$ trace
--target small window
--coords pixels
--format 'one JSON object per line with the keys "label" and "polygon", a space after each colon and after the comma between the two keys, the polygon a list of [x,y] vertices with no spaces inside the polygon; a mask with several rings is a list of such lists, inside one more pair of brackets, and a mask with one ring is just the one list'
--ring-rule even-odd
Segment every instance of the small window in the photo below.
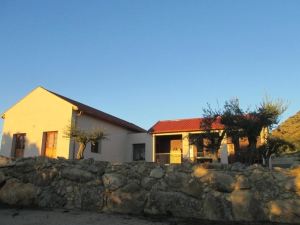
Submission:
{"label": "small window", "polygon": [[142,144],[133,144],[133,161],[145,161],[145,145],[144,143]]}
{"label": "small window", "polygon": [[101,153],[101,141],[96,141],[98,142],[91,142],[91,152],[94,153]]}

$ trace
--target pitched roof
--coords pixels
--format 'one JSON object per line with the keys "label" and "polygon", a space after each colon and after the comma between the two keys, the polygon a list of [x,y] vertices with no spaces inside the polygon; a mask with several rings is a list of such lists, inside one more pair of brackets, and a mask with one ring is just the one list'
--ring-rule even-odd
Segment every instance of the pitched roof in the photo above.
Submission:
{"label": "pitched roof", "polygon": [[[148,132],[156,134],[161,133],[167,133],[184,132],[201,131],[205,129],[201,126],[203,119],[201,118],[192,118],[190,119],[169,120],[162,121],[158,121]],[[225,127],[219,122],[214,122],[212,125],[212,130],[221,130]]]}
{"label": "pitched roof", "polygon": [[137,132],[146,132],[146,130],[132,123],[126,121],[114,116],[94,108],[79,102],[66,97],[56,93],[48,90],[44,88],[44,89],[62,99],[77,107],[79,111],[82,111],[84,115],[85,114],[89,116],[93,117],[97,119],[102,120],[115,125],[126,128],[126,129]]}

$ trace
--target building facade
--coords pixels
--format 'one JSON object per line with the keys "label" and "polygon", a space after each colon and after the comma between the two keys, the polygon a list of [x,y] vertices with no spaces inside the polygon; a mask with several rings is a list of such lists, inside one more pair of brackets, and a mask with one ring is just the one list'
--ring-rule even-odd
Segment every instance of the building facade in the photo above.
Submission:
{"label": "building facade", "polygon": [[97,129],[101,130],[106,134],[107,138],[98,142],[96,146],[88,144],[84,154],[85,158],[93,158],[97,160],[101,160],[115,162],[124,162],[136,160],[142,160],[153,161],[152,154],[152,143],[151,136],[143,129],[131,123],[101,111],[53,92],[39,86],[31,92],[8,110],[1,115],[4,121],[0,154],[9,157],[30,157],[39,155],[56,158],[57,157],[63,157],[69,159],[74,159],[79,145],[73,140],[65,137],[65,130],[73,123],[77,128],[87,131]]}

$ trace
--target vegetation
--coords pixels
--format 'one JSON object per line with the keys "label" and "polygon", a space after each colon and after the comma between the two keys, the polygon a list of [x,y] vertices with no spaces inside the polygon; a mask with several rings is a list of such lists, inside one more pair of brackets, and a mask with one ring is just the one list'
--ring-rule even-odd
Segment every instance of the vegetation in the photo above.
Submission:
{"label": "vegetation", "polygon": [[272,133],[273,136],[277,137],[289,142],[293,143],[298,151],[300,150],[300,110],[299,112],[295,114],[296,115],[290,117],[276,128]]}
{"label": "vegetation", "polygon": [[[272,145],[277,141],[279,142],[277,146],[284,144],[281,139],[268,138],[269,132],[273,127],[274,125],[278,124],[280,115],[288,108],[282,100],[274,100],[267,98],[265,98],[260,105],[251,110],[251,109],[242,109],[237,98],[225,102],[223,108],[214,109],[209,105],[203,109],[203,118],[202,129],[204,130],[204,134],[203,134],[208,141],[209,145],[205,147],[209,147],[212,152],[217,152],[220,148],[222,141],[224,137],[229,137],[231,138],[236,150],[239,150],[239,137],[247,137],[248,141],[247,154],[248,163],[253,163],[257,159],[263,157],[263,151],[259,151],[257,147],[257,139],[264,131],[267,142],[266,149],[268,149],[268,139]],[[284,148],[273,147],[272,148],[264,152],[264,157],[268,157]],[[223,129],[217,132],[214,131],[215,125],[220,123],[224,126]],[[192,137],[191,143],[196,143],[200,141]],[[204,145],[202,141],[202,146]]]}
{"label": "vegetation", "polygon": [[259,151],[264,159],[267,166],[269,164],[269,160],[272,155],[276,155],[277,156],[283,153],[284,152],[289,151],[287,150],[294,151],[295,149],[295,145],[292,143],[283,139],[269,135],[266,143],[259,147]]}
{"label": "vegetation", "polygon": [[84,152],[88,143],[92,143],[93,144],[97,142],[102,139],[105,139],[106,137],[102,130],[85,131],[75,127],[72,122],[72,125],[67,127],[64,134],[66,138],[74,139],[79,145],[79,148],[77,152],[76,159],[83,159],[84,157]]}

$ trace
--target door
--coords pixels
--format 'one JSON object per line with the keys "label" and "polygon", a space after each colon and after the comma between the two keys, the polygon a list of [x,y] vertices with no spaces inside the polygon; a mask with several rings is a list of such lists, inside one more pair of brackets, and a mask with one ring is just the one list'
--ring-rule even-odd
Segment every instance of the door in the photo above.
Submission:
{"label": "door", "polygon": [[182,140],[171,140],[170,143],[170,163],[173,164],[180,164],[182,161]]}
{"label": "door", "polygon": [[13,141],[14,139],[13,143],[14,147],[13,148],[13,152],[12,156],[16,158],[19,158],[24,156],[25,142],[25,140],[26,134],[14,134]]}
{"label": "door", "polygon": [[45,132],[45,156],[51,158],[56,158],[57,156],[56,152],[57,138],[57,131],[53,131],[51,132]]}

